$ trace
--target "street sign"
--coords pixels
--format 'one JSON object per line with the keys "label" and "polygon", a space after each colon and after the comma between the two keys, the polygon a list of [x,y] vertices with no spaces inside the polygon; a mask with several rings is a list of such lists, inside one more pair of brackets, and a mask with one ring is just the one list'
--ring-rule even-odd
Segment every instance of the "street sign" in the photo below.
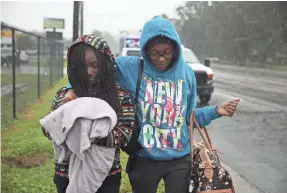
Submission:
{"label": "street sign", "polygon": [[63,40],[63,33],[61,32],[56,32],[46,31],[46,38],[51,39],[59,40]]}
{"label": "street sign", "polygon": [[44,29],[50,28],[59,29],[65,29],[65,21],[64,19],[56,18],[44,18]]}

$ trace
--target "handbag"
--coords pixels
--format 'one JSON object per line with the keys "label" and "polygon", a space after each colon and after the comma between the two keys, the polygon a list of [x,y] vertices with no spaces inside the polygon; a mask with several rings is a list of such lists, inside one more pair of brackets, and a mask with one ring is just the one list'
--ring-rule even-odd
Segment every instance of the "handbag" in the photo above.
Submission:
{"label": "handbag", "polygon": [[[196,119],[193,111],[190,117],[190,131],[191,163],[191,169],[189,183],[189,193],[235,193],[233,182],[230,174],[220,163],[219,157],[216,150],[212,147],[211,139],[206,128],[201,129]],[[203,141],[196,141],[194,144],[194,129],[193,125],[195,123],[196,127],[195,127],[198,131]]]}

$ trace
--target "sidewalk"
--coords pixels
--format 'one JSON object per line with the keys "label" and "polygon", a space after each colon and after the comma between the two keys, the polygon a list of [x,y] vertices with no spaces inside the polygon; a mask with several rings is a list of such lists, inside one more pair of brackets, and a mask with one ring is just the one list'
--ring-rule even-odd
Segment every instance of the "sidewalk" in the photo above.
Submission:
{"label": "sidewalk", "polygon": [[228,165],[225,163],[221,161],[221,165],[231,174],[232,178],[235,188],[235,193],[263,193],[257,189],[257,188],[250,185],[247,180],[242,177],[234,170]]}

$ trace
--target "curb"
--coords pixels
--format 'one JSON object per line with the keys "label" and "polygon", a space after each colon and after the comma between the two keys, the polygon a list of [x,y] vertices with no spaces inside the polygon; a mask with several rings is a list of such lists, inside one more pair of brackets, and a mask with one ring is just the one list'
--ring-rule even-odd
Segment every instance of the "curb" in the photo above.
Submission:
{"label": "curb", "polygon": [[259,189],[255,187],[248,182],[244,177],[240,176],[240,174],[233,169],[227,164],[221,160],[220,161],[222,166],[229,172],[232,177],[233,183],[234,183],[235,191],[237,193],[262,193],[262,191],[258,190]]}

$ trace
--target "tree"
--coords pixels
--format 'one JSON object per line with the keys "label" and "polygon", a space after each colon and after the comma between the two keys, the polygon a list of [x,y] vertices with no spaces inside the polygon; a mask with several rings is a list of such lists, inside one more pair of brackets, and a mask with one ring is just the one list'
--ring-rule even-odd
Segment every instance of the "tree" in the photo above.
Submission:
{"label": "tree", "polygon": [[215,56],[224,59],[241,61],[239,60],[252,59],[262,62],[266,62],[268,58],[275,57],[277,52],[284,53],[287,49],[287,2],[212,2],[212,6],[206,2],[202,2],[190,1],[176,8],[177,18],[170,18],[174,23],[178,31],[185,46],[192,48],[199,57],[210,56]]}

